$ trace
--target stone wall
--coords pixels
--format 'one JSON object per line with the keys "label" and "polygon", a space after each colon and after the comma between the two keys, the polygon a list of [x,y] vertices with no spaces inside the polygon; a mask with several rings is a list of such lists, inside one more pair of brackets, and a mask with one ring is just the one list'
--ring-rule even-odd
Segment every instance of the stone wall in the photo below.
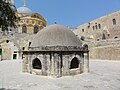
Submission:
{"label": "stone wall", "polygon": [[[27,72],[38,75],[48,76],[59,77],[63,76],[74,75],[79,74],[85,72],[89,72],[89,62],[88,53],[68,51],[67,52],[57,51],[38,51],[40,52],[34,51],[24,51],[23,54],[23,72]],[[33,64],[32,64],[33,62],[36,58],[40,60],[42,67],[41,69],[37,69],[33,68]],[[78,67],[74,69],[69,68],[71,67],[71,63],[75,57],[76,59],[77,57],[78,63]]]}
{"label": "stone wall", "polygon": [[91,38],[92,36],[92,39],[96,40],[100,40],[103,39],[103,33],[105,34],[105,38],[107,39],[111,39],[116,37],[120,38],[120,18],[119,20],[120,16],[120,11],[116,11],[118,12],[113,12],[113,13],[106,15],[94,20],[87,23],[83,24],[79,26],[74,30],[72,31],[80,38],[82,36],[88,37]]}
{"label": "stone wall", "polygon": [[[25,34],[20,33],[22,34],[18,33],[12,33],[12,36],[11,33],[10,33],[6,35],[2,35],[0,32],[0,47],[2,50],[2,57],[1,55],[2,60],[13,60],[13,54],[17,54],[17,58],[15,59],[20,59],[21,57],[21,53],[22,55],[21,51],[24,50],[28,50],[29,44],[31,43],[29,43],[34,36],[36,34],[27,34],[23,33]],[[8,43],[7,41],[8,39]]]}
{"label": "stone wall", "polygon": [[95,47],[90,49],[90,58],[95,59],[108,60],[120,60],[120,46],[101,46],[99,47]]}
{"label": "stone wall", "polygon": [[89,46],[90,54],[90,58],[93,59],[99,59],[106,60],[104,59],[111,60],[120,60],[120,39],[111,39],[107,40],[95,41],[87,42],[87,43]]}

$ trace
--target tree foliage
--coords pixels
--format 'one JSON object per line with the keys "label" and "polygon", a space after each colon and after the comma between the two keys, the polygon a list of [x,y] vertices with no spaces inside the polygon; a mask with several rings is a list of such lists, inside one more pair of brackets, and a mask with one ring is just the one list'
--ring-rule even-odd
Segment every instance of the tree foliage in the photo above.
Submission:
{"label": "tree foliage", "polygon": [[16,28],[16,24],[15,24],[18,19],[16,12],[17,11],[14,5],[12,5],[8,2],[5,1],[7,0],[2,1],[4,0],[0,0],[0,27],[2,30],[3,31],[8,30],[8,27],[12,27]]}

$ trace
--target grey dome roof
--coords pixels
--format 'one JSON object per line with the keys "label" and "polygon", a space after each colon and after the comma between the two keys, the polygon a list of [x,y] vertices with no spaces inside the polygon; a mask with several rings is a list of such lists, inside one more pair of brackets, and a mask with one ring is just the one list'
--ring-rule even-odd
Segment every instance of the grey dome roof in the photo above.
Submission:
{"label": "grey dome roof", "polygon": [[32,14],[32,11],[28,8],[25,6],[18,8],[17,11],[22,14]]}
{"label": "grey dome roof", "polygon": [[36,34],[36,35],[33,39],[31,43],[31,46],[29,47],[33,47],[48,46],[81,46],[81,42],[80,41],[75,35],[72,31],[65,27],[57,24],[53,24],[55,25],[51,25],[44,28]]}

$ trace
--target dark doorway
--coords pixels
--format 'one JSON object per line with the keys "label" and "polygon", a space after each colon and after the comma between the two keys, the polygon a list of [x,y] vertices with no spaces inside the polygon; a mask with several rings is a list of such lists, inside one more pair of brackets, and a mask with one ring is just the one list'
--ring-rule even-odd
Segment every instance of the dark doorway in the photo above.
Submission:
{"label": "dark doorway", "polygon": [[78,68],[79,66],[79,62],[77,58],[75,57],[74,57],[71,62],[70,69]]}
{"label": "dark doorway", "polygon": [[34,70],[35,69],[42,69],[41,61],[37,58],[35,60],[34,58],[32,65]]}
{"label": "dark doorway", "polygon": [[0,55],[2,55],[2,49],[0,49]]}
{"label": "dark doorway", "polygon": [[13,54],[13,60],[17,59],[17,54]]}
{"label": "dark doorway", "polygon": [[27,33],[27,27],[24,25],[22,28],[22,33]]}

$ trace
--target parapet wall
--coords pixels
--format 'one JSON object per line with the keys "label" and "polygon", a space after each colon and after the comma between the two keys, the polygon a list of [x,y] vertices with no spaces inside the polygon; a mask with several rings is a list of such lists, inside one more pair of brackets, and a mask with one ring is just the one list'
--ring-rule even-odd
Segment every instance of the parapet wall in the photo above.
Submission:
{"label": "parapet wall", "polygon": [[120,60],[120,45],[118,46],[113,46],[109,45],[111,46],[102,46],[90,48],[90,57],[91,59],[95,59],[108,60]]}
{"label": "parapet wall", "polygon": [[116,38],[118,39],[110,39],[97,41],[93,41],[85,42],[88,44],[90,53],[90,58],[93,59],[97,59],[106,60],[104,59],[111,60],[120,60],[120,38]]}

